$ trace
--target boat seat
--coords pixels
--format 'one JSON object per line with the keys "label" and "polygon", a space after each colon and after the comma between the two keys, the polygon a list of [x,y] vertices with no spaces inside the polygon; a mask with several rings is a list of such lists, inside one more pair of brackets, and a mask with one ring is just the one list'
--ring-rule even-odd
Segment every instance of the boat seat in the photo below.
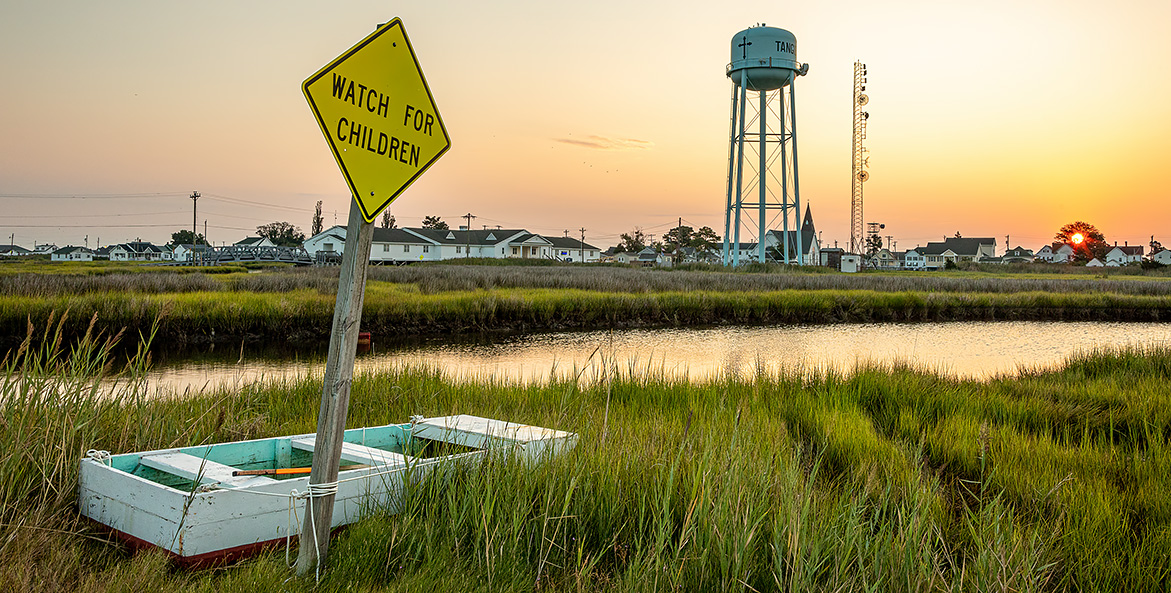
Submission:
{"label": "boat seat", "polygon": [[[348,442],[344,442],[342,446],[341,460],[353,463],[375,466],[394,466],[407,464],[407,459],[405,455]],[[292,439],[292,446],[299,450],[313,452],[315,448],[315,434]]]}
{"label": "boat seat", "polygon": [[266,476],[233,476],[232,472],[237,468],[181,452],[166,452],[142,456],[139,461],[144,466],[178,476],[193,481],[198,480],[200,484],[220,483],[225,486],[236,487],[250,487],[277,481]]}

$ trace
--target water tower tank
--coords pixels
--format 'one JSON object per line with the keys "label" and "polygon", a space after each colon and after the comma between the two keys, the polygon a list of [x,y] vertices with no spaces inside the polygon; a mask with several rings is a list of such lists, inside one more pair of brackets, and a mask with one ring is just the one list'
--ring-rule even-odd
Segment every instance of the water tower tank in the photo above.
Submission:
{"label": "water tower tank", "polygon": [[731,62],[727,69],[727,76],[737,85],[741,85],[742,75],[745,79],[745,88],[754,91],[767,91],[784,87],[800,69],[796,59],[796,37],[790,32],[783,29],[761,25],[744,30],[736,34],[731,40]]}

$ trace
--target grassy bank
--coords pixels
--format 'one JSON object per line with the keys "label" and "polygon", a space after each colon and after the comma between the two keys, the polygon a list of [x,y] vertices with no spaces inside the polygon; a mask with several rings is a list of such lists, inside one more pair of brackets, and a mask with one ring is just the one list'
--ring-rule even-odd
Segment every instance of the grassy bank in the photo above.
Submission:
{"label": "grassy bank", "polygon": [[[368,285],[362,321],[363,328],[380,336],[437,335],[498,331],[525,331],[726,324],[750,324],[986,320],[1159,321],[1171,320],[1171,295],[1095,290],[1061,291],[898,291],[843,289],[606,291],[574,288],[491,288],[423,291],[418,284],[373,281]],[[149,279],[158,290],[81,291],[40,296],[7,293],[0,297],[0,333],[12,347],[30,321],[40,327],[56,312],[72,312],[63,330],[70,338],[82,335],[90,318],[97,314],[108,333],[125,329],[133,335],[149,327],[154,319],[162,317],[158,339],[172,345],[275,339],[312,344],[328,338],[335,297],[328,278],[309,278],[323,286],[306,288],[284,276],[245,275],[237,279],[190,276],[192,284],[208,285],[199,290],[172,291],[171,282],[188,282],[187,277]],[[220,285],[238,281],[244,286],[283,286],[280,290],[224,289]]]}
{"label": "grassy bank", "polygon": [[[434,369],[407,369],[356,378],[348,425],[381,424],[419,414],[471,413],[578,431],[582,440],[573,452],[533,469],[499,458],[425,482],[410,492],[402,515],[372,517],[338,535],[321,590],[651,590],[1150,591],[1171,586],[1167,558],[1171,556],[1171,349],[1156,349],[1081,355],[1058,370],[983,383],[952,380],[905,369],[871,369],[852,375],[727,377],[697,384],[626,370],[624,360],[596,362],[606,381],[521,386],[501,383],[458,384]],[[118,452],[313,431],[321,383],[314,379],[252,385],[235,393],[213,393],[193,398],[148,398],[129,369],[115,398],[98,398],[95,380],[108,369],[105,341],[89,340],[71,355],[40,335],[5,362],[0,403],[0,590],[310,590],[311,584],[283,582],[289,574],[281,550],[229,568],[199,572],[172,570],[158,554],[131,555],[75,515],[76,461],[90,448]]]}

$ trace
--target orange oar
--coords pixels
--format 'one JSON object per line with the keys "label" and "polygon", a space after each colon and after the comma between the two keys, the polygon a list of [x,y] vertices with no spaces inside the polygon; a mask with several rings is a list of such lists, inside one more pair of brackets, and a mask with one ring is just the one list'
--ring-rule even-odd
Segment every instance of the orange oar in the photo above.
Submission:
{"label": "orange oar", "polygon": [[[232,476],[267,475],[288,475],[307,474],[311,473],[311,467],[301,467],[297,468],[282,468],[270,469],[248,470],[233,470]],[[360,465],[339,466],[339,471],[365,468],[370,466],[358,464]]]}

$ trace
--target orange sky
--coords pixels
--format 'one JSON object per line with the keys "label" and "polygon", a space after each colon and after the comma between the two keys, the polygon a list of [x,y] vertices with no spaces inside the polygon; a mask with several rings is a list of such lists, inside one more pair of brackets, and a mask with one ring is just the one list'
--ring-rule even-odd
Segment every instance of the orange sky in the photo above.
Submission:
{"label": "orange sky", "polygon": [[1093,223],[1112,241],[1146,244],[1152,234],[1171,245],[1171,208],[1163,160],[1171,130],[1171,78],[1165,72],[1171,52],[1171,1],[1149,0],[1103,5],[1089,2],[822,2],[789,7],[772,2],[613,2],[347,2],[337,7],[306,1],[178,3],[4,0],[0,12],[0,75],[5,82],[0,131],[0,243],[54,242],[61,245],[146,239],[161,242],[191,223],[191,190],[200,190],[199,218],[214,242],[234,242],[267,221],[288,220],[308,232],[314,203],[323,199],[327,225],[345,220],[349,193],[298,87],[304,79],[394,15],[403,19],[453,142],[452,149],[390,207],[402,225],[434,213],[456,226],[468,211],[483,223],[556,234],[585,227],[588,241],[606,248],[636,225],[659,236],[678,221],[723,231],[730,83],[724,75],[731,35],[760,21],[792,31],[798,39],[798,59],[811,65],[797,87],[802,199],[811,206],[825,243],[848,242],[851,76],[855,58],[868,63],[870,179],[866,186],[866,219],[885,223],[901,250],[958,232],[1039,248],[1064,223],[1080,219]]}

